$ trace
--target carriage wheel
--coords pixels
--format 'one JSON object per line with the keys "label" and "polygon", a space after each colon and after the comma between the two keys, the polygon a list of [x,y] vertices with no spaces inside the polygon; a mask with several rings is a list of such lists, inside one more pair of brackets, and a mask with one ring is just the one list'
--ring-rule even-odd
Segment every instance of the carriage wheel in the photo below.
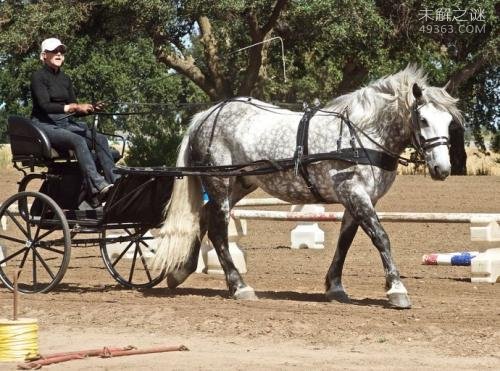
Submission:
{"label": "carriage wheel", "polygon": [[124,229],[128,236],[132,241],[118,243],[106,243],[106,231],[103,232],[100,244],[101,255],[106,267],[114,279],[122,285],[128,288],[142,289],[154,287],[164,279],[164,273],[152,271],[152,259],[154,252],[147,242],[151,243],[150,235],[147,230],[132,230]]}
{"label": "carriage wheel", "polygon": [[48,292],[60,282],[68,267],[71,251],[71,241],[68,223],[61,208],[47,195],[37,192],[20,192],[7,199],[0,207],[0,217],[1,221],[0,234],[0,279],[7,288],[13,290],[14,275],[17,270],[19,292],[28,293]]}

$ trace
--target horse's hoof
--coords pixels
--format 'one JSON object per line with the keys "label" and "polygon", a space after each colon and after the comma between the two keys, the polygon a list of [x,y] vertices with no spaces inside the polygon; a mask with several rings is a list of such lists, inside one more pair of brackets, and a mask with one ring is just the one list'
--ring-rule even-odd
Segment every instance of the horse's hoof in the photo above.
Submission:
{"label": "horse's hoof", "polygon": [[408,295],[404,293],[391,293],[387,295],[389,300],[390,305],[394,308],[399,309],[410,309],[411,307],[411,303]]}
{"label": "horse's hoof", "polygon": [[174,289],[181,284],[188,278],[190,274],[183,270],[180,270],[167,274],[166,280],[168,288],[170,289]]}
{"label": "horse's hoof", "polygon": [[344,290],[333,290],[325,292],[325,295],[328,301],[336,301],[342,303],[349,303],[350,299]]}
{"label": "horse's hoof", "polygon": [[232,297],[235,299],[240,300],[258,300],[258,298],[255,293],[254,289],[248,286],[238,289],[235,292]]}

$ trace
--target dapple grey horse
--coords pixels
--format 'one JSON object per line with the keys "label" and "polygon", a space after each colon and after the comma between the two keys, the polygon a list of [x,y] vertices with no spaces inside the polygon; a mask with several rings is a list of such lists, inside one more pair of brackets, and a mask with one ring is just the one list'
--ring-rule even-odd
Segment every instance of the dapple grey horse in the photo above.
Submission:
{"label": "dapple grey horse", "polygon": [[[449,127],[452,120],[461,123],[462,117],[454,99],[443,88],[428,86],[423,71],[413,66],[409,66],[400,72],[380,79],[352,93],[338,97],[312,116],[308,135],[309,153],[325,153],[336,150],[339,146],[352,147],[352,136],[356,135],[363,148],[384,153],[395,158],[412,142],[425,157],[432,179],[443,180],[451,173],[448,146]],[[246,195],[259,187],[272,196],[294,203],[303,204],[318,202],[302,178],[292,168],[270,174],[253,176],[220,177],[216,176],[186,176],[175,181],[173,193],[166,209],[166,219],[161,230],[162,238],[154,260],[155,267],[166,271],[168,287],[174,288],[183,282],[196,268],[201,240],[207,232],[223,267],[230,295],[237,299],[256,299],[254,290],[246,284],[235,267],[228,250],[228,235],[227,231],[231,208]],[[211,166],[248,163],[264,159],[277,160],[294,156],[298,126],[303,113],[283,109],[254,99],[234,98],[195,115],[190,126],[181,143],[177,166],[207,165]],[[341,203],[345,208],[336,251],[326,277],[326,295],[328,299],[343,302],[349,301],[341,280],[345,258],[359,226],[368,235],[380,254],[385,272],[387,294],[390,305],[399,308],[409,308],[411,303],[391,253],[390,241],[375,212],[376,202],[389,190],[395,179],[397,171],[384,169],[376,164],[359,164],[333,159],[307,165],[310,180],[326,203]],[[353,124],[355,134],[346,129],[341,130],[341,120],[332,111],[345,113]],[[209,195],[209,202],[204,204],[202,198],[202,185]]]}

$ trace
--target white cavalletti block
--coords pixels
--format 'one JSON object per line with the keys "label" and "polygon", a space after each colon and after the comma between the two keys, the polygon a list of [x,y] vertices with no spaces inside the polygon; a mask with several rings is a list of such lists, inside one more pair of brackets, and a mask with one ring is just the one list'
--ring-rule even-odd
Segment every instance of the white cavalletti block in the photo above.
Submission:
{"label": "white cavalletti block", "polygon": [[[229,252],[234,263],[239,272],[243,274],[247,272],[246,259],[246,255],[238,245],[237,243],[241,235],[246,235],[247,230],[246,221],[244,220],[235,220],[231,218],[228,227]],[[216,251],[208,239],[204,239],[202,242],[198,259],[198,263],[196,271],[197,273],[218,274],[225,274],[220,264]]]}
{"label": "white cavalletti block", "polygon": [[470,230],[471,236],[471,241],[500,241],[500,227],[497,221],[486,218],[480,217],[471,218]]}
{"label": "white cavalletti block", "polygon": [[483,253],[478,254],[471,262],[471,282],[476,283],[493,283],[500,282],[500,248],[493,248],[487,250]]}
{"label": "white cavalletti block", "polygon": [[[0,244],[0,261],[4,259],[5,257],[4,249]],[[0,263],[0,266],[6,266],[6,263],[2,263],[1,265]]]}
{"label": "white cavalletti block", "polygon": [[0,218],[0,223],[3,231],[4,229],[4,232],[7,228],[7,219],[5,215]]}
{"label": "white cavalletti block", "polygon": [[[324,249],[324,232],[319,227],[318,222],[299,222],[296,227],[291,232],[291,248],[294,249],[308,248],[313,249]],[[325,211],[324,206],[312,204],[306,205],[293,205],[291,209],[292,212],[322,213]]]}

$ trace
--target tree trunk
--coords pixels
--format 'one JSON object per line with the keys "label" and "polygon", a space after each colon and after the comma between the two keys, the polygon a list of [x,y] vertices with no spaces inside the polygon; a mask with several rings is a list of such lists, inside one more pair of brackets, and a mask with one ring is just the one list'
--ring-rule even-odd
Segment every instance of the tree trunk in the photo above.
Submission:
{"label": "tree trunk", "polygon": [[451,175],[467,175],[467,171],[466,164],[467,157],[464,146],[464,129],[460,127],[458,128],[450,129],[450,153],[451,171]]}
{"label": "tree trunk", "polygon": [[[464,134],[463,128],[453,128],[454,124],[450,126],[450,159],[452,167],[451,172],[452,175],[467,175],[467,168],[466,164],[467,156],[465,151]],[[457,94],[459,87],[472,77],[489,62],[487,58],[480,53],[476,58],[466,65],[461,69],[456,71],[450,78],[446,85],[446,89],[450,94],[455,95]]]}

